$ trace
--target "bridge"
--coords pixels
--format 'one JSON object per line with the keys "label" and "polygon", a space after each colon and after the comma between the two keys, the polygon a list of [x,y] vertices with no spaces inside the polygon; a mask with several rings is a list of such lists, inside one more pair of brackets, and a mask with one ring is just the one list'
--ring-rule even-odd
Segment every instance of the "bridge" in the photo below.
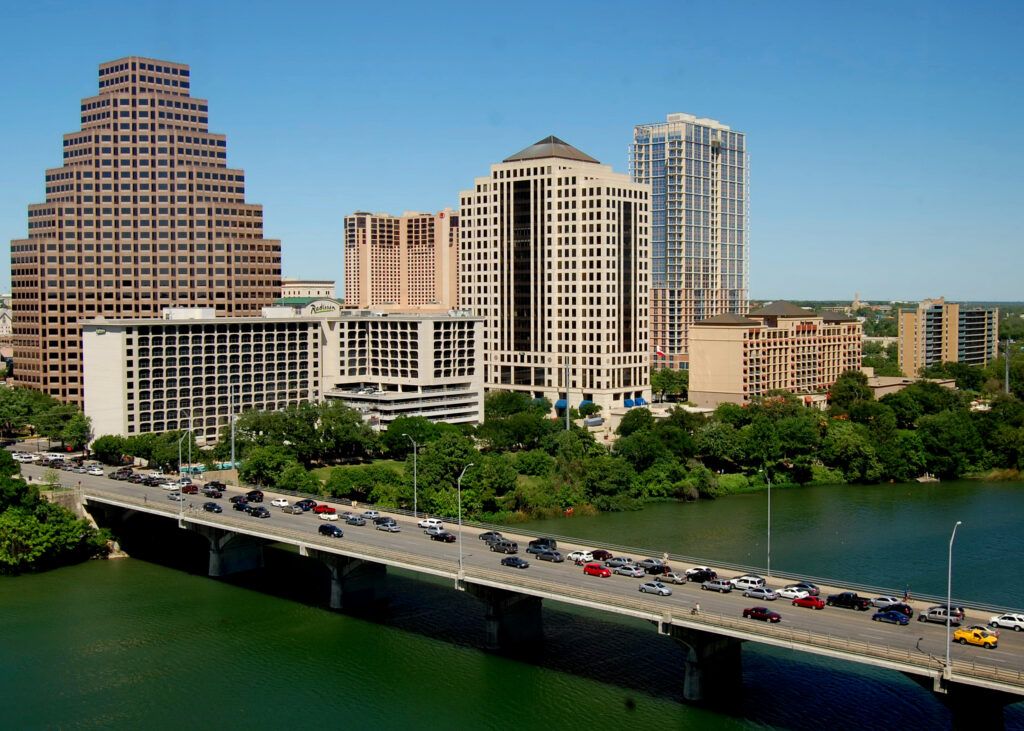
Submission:
{"label": "bridge", "polygon": [[[194,505],[172,503],[162,489],[76,474],[81,480],[80,501],[104,524],[114,526],[140,513],[176,522],[179,528],[201,535],[209,544],[208,575],[219,576],[262,567],[262,546],[275,542],[297,547],[299,554],[321,562],[331,571],[330,607],[337,609],[358,609],[384,599],[387,566],[442,577],[483,603],[485,610],[484,647],[490,651],[521,647],[542,637],[544,599],[645,620],[661,634],[680,644],[687,655],[682,679],[684,699],[697,702],[727,698],[741,683],[741,643],[754,642],[900,671],[937,694],[958,719],[996,729],[1002,722],[1002,706],[1024,700],[1024,634],[1003,629],[996,651],[953,645],[950,664],[946,666],[946,626],[913,622],[914,629],[871,622],[870,613],[833,608],[817,611],[792,607],[784,600],[775,603],[784,620],[774,625],[741,618],[742,609],[760,601],[700,591],[697,584],[674,585],[671,597],[658,597],[637,592],[638,580],[621,577],[599,578],[583,575],[578,566],[533,561],[526,571],[500,566],[501,554],[491,553],[478,537],[486,528],[464,524],[460,543],[448,544],[429,540],[410,516],[394,514],[404,532],[389,533],[338,523],[346,535],[339,539],[318,534],[319,521],[312,512],[294,516],[273,508],[271,519],[258,520],[219,500],[225,512],[216,515],[195,509],[206,499],[188,495]],[[985,623],[993,612],[968,609],[968,623]],[[596,548],[595,544],[573,545],[559,542],[559,551]],[[524,548],[530,537],[503,532]],[[670,555],[670,563],[683,568],[692,560]],[[823,595],[843,589],[821,585]],[[698,600],[703,608],[698,616],[690,612]],[[644,556],[632,548],[635,559]]]}

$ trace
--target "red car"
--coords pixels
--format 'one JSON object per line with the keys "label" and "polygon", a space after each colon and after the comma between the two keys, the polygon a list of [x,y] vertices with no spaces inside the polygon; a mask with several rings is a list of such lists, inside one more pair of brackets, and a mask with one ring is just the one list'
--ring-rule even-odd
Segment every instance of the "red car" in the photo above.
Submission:
{"label": "red car", "polygon": [[805,597],[794,599],[791,605],[796,606],[810,608],[820,610],[825,607],[825,602],[817,596],[809,595]]}
{"label": "red car", "polygon": [[764,607],[753,607],[742,610],[742,617],[756,619],[772,623],[778,623],[781,619],[781,615]]}
{"label": "red car", "polygon": [[601,549],[594,549],[590,551],[590,552],[594,559],[600,561],[607,561],[613,558],[613,554],[607,550]]}
{"label": "red car", "polygon": [[325,513],[332,514],[336,513],[336,508],[329,506],[325,504],[319,504],[313,507],[313,511],[318,514]]}
{"label": "red car", "polygon": [[585,575],[589,575],[601,577],[611,577],[611,571],[606,567],[598,563],[589,563],[584,566],[583,572]]}
{"label": "red car", "polygon": [[198,494],[199,491],[197,486],[191,484],[183,486],[181,491],[186,494]]}

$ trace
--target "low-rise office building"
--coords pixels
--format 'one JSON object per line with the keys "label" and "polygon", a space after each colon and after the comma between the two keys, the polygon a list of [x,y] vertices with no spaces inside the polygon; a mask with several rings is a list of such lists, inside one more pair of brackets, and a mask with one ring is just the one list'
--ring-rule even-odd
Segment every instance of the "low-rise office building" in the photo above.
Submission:
{"label": "low-rise office building", "polygon": [[231,415],[250,409],[273,410],[334,397],[363,412],[368,421],[384,429],[397,416],[408,415],[455,423],[478,423],[483,419],[483,374],[477,363],[483,321],[459,310],[441,315],[403,315],[344,309],[338,301],[326,298],[295,306],[265,307],[259,317],[215,317],[212,310],[203,308],[170,308],[161,319],[96,319],[83,322],[83,359],[92,365],[85,383],[85,414],[92,419],[94,434],[130,435],[192,428],[199,444],[214,442]]}
{"label": "low-rise office building", "polygon": [[689,400],[698,406],[713,408],[724,401],[744,405],[776,389],[807,395],[826,391],[845,370],[861,368],[862,325],[856,319],[841,313],[817,314],[780,300],[746,315],[724,314],[698,322],[691,331]]}

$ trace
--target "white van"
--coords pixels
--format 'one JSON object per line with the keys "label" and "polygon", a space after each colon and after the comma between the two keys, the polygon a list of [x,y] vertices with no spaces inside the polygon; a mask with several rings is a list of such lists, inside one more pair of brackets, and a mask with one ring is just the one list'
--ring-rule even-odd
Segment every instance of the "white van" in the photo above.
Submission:
{"label": "white van", "polygon": [[730,580],[734,587],[735,588],[742,591],[757,587],[763,587],[766,585],[766,581],[761,577],[754,575],[743,575],[745,576],[736,577]]}
{"label": "white van", "polygon": [[428,528],[434,528],[443,529],[443,521],[439,519],[435,518],[426,518],[418,521],[418,526],[425,529]]}

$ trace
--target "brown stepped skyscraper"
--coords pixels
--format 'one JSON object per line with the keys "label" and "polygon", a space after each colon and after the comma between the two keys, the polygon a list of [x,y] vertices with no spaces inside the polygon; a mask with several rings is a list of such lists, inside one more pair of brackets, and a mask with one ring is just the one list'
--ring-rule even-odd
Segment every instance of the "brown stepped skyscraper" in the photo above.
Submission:
{"label": "brown stepped skyscraper", "polygon": [[[80,319],[96,317],[158,317],[167,306],[213,307],[217,315],[254,315],[280,295],[281,241],[263,238],[262,206],[244,202],[244,171],[226,167],[226,136],[208,132],[208,101],[190,96],[190,74],[188,65],[129,56],[99,66],[99,94],[81,101],[81,130],[63,136],[63,166],[46,170],[46,202],[28,206],[28,238],[11,242],[15,381],[71,403],[83,403]],[[181,353],[178,366],[188,366],[188,353]]]}

